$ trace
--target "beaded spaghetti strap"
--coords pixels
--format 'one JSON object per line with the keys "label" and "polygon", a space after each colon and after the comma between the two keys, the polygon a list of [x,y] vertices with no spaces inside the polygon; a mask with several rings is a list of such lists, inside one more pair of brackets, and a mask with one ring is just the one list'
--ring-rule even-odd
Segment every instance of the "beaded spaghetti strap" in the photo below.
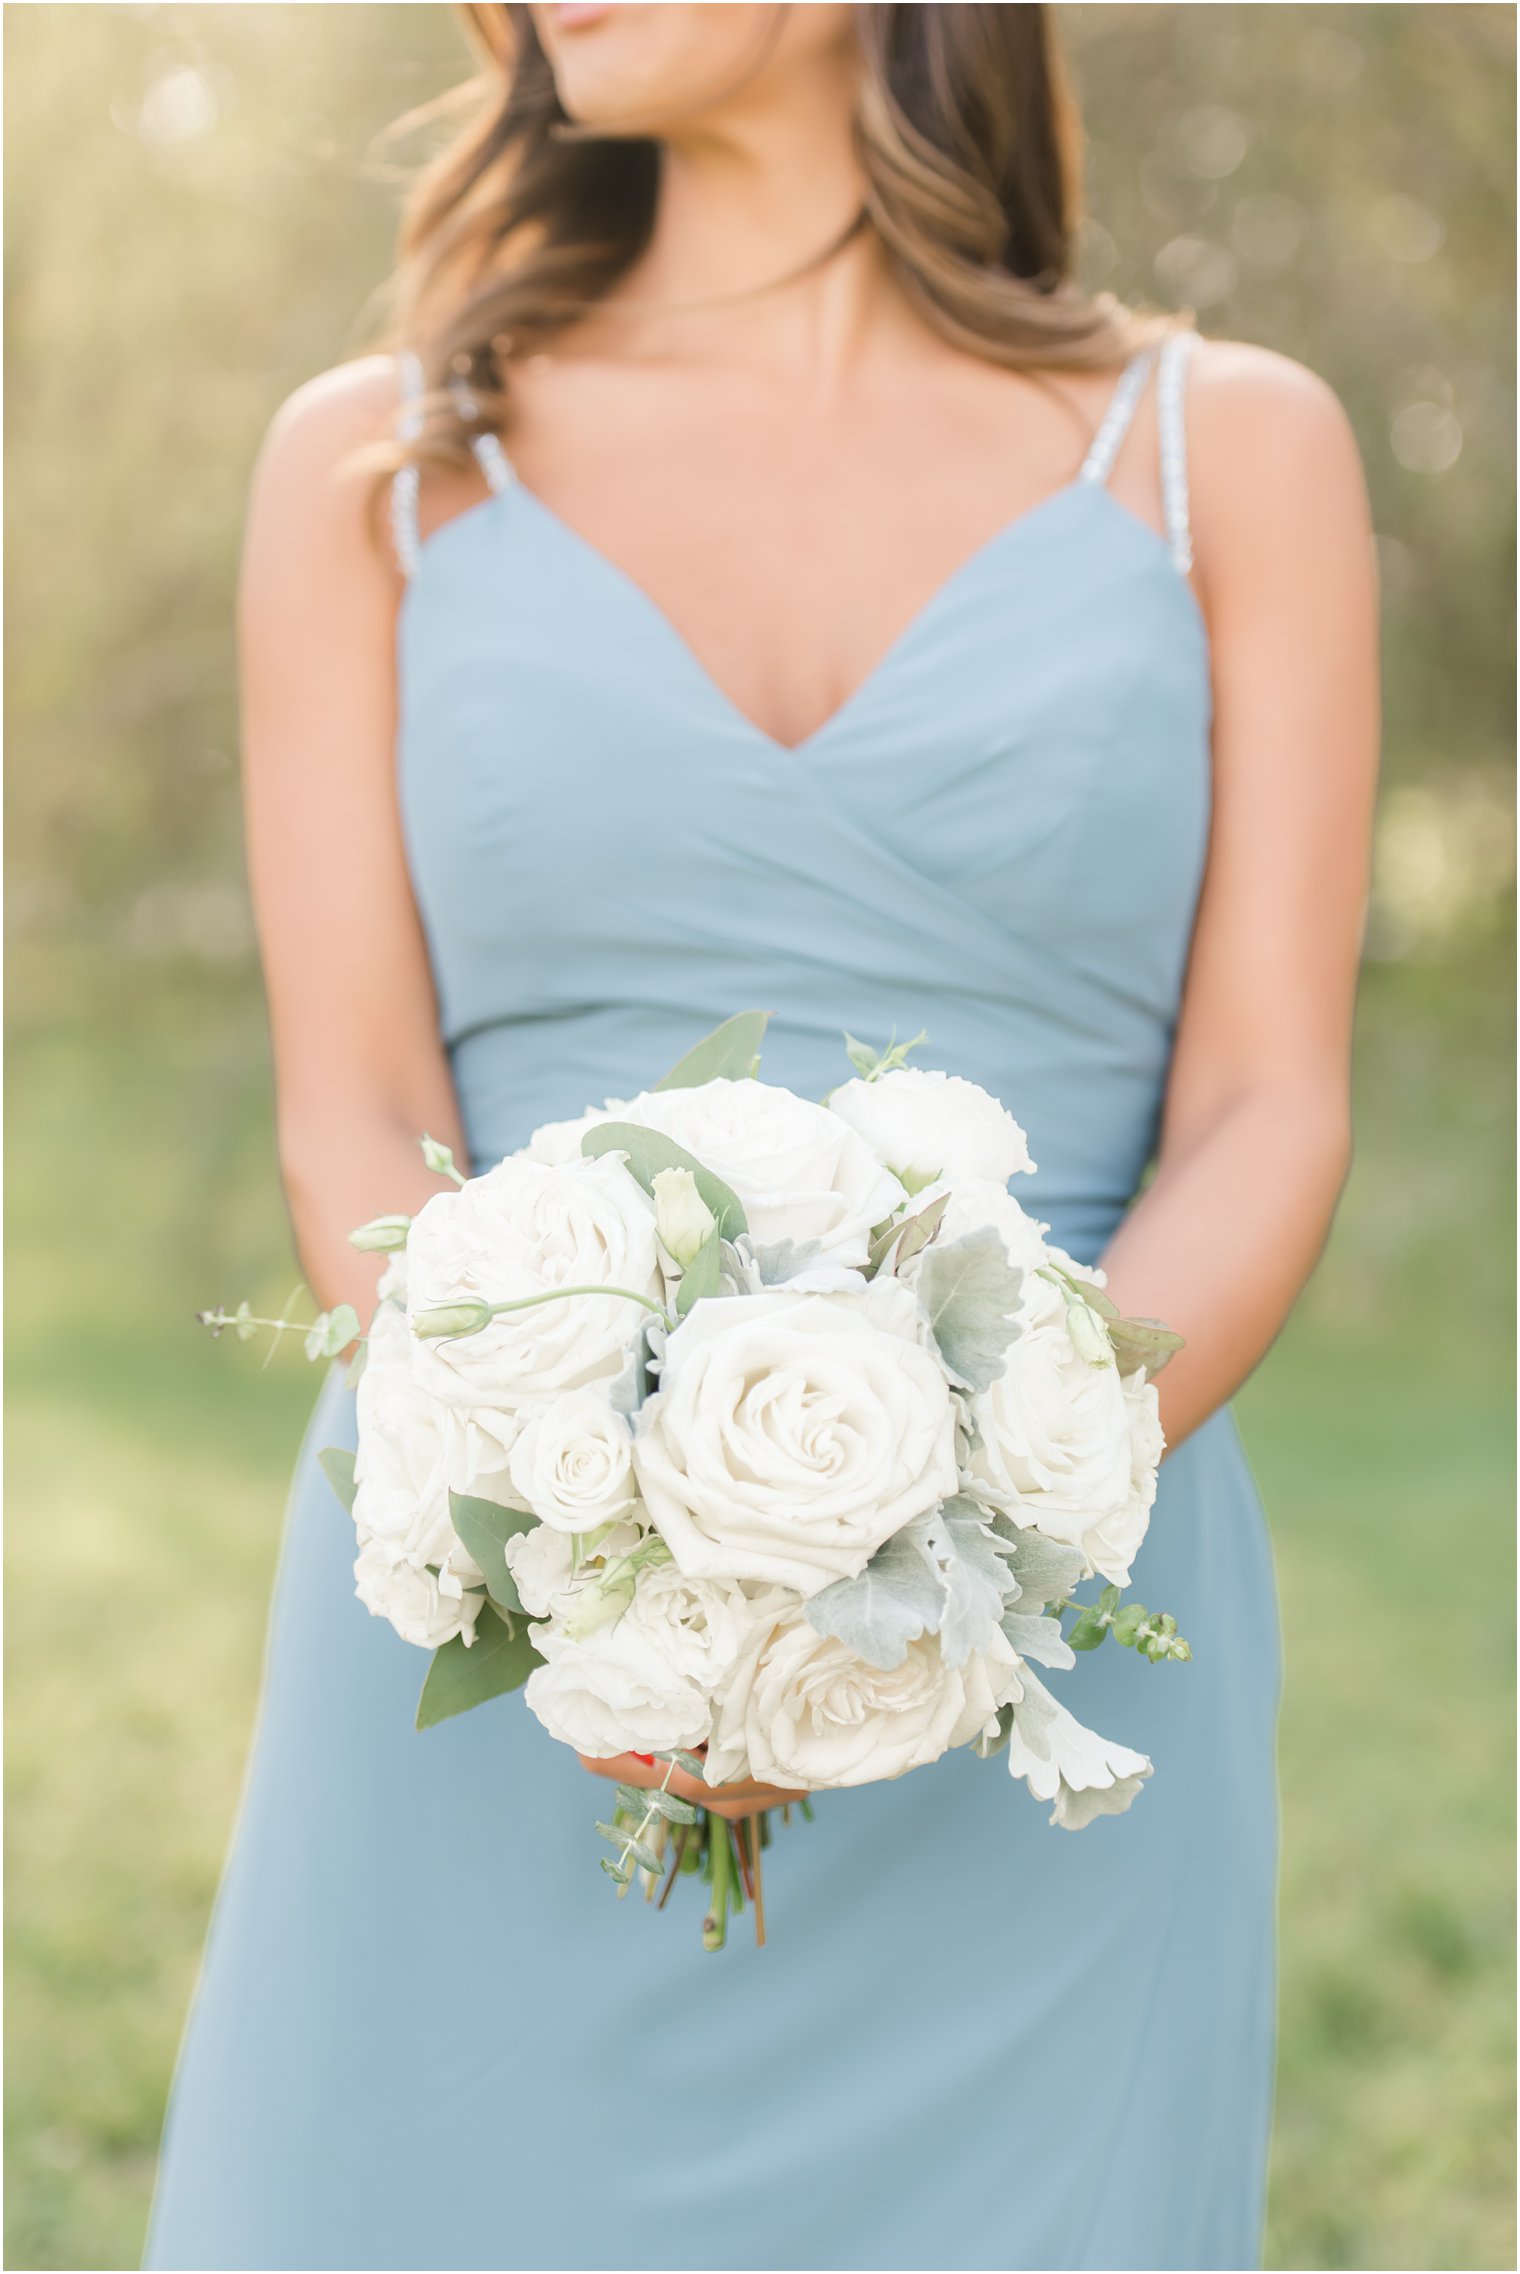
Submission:
{"label": "beaded spaghetti strap", "polygon": [[1185,393],[1187,366],[1195,335],[1179,332],[1165,342],[1158,363],[1156,407],[1163,515],[1170,557],[1179,574],[1186,576],[1193,566],[1193,541],[1190,527],[1185,418]]}
{"label": "beaded spaghetti strap", "polygon": [[[420,468],[413,461],[400,468],[393,477],[390,502],[392,538],[398,564],[408,581],[415,573],[422,549],[419,522]],[[420,359],[409,350],[397,357],[400,404],[397,421],[397,435],[404,441],[414,441],[422,430],[426,379]],[[492,494],[501,494],[517,477],[498,437],[493,433],[482,433],[471,438],[471,448]],[[475,399],[468,388],[456,380],[452,388],[462,416],[468,419],[475,415]]]}
{"label": "beaded spaghetti strap", "polygon": [[1079,473],[1079,480],[1103,485],[1107,483],[1145,387],[1155,356],[1154,350],[1147,349],[1133,357],[1120,376]]}
{"label": "beaded spaghetti strap", "polygon": [[[418,516],[420,469],[414,461],[400,467],[392,479],[390,499],[390,522],[395,555],[402,574],[409,581],[416,569],[420,551]],[[418,356],[408,351],[397,357],[400,408],[397,419],[398,438],[412,442],[421,432],[425,378]]]}

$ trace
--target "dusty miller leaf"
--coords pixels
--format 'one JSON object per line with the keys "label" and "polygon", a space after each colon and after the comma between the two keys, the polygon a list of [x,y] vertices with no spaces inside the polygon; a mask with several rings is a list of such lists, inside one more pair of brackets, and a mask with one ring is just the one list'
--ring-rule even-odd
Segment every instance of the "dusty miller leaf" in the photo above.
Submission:
{"label": "dusty miller leaf", "polygon": [[926,1554],[933,1558],[945,1588],[945,1600],[938,1628],[945,1664],[959,1668],[974,1653],[987,1649],[1003,1620],[1010,1583],[1009,1572],[978,1504],[966,1496],[956,1496],[911,1528],[922,1536]]}
{"label": "dusty miller leaf", "polygon": [[1003,1544],[1002,1553],[1017,1584],[1018,1593],[1028,1607],[1065,1601],[1087,1568],[1082,1551],[1049,1538],[1035,1530],[1019,1526],[1004,1514],[993,1519],[992,1529]]}
{"label": "dusty miller leaf", "polygon": [[1009,1260],[1000,1236],[992,1226],[981,1226],[953,1241],[925,1249],[914,1276],[914,1288],[924,1306],[947,1371],[960,1386],[975,1391],[987,1390],[1002,1372],[1005,1352],[1021,1331],[1016,1319],[1023,1274]]}
{"label": "dusty miller leaf", "polygon": [[911,1525],[885,1542],[859,1576],[832,1583],[808,1599],[803,1608],[810,1624],[822,1636],[835,1637],[872,1665],[888,1672],[903,1663],[909,1643],[936,1627],[945,1603],[945,1587],[922,1542],[920,1525]]}
{"label": "dusty miller leaf", "polygon": [[1063,1635],[1058,1619],[1009,1610],[1001,1622],[1002,1632],[1019,1656],[1055,1668],[1067,1668],[1075,1663],[1074,1650]]}
{"label": "dusty miller leaf", "polygon": [[752,1244],[752,1254],[762,1285],[767,1287],[784,1284],[817,1262],[822,1253],[821,1242],[814,1240],[798,1244],[788,1238],[774,1243]]}

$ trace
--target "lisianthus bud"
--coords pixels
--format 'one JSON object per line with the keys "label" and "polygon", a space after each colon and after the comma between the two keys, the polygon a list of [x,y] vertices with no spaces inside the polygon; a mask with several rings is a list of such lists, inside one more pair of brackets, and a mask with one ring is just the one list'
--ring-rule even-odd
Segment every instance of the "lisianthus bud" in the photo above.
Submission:
{"label": "lisianthus bud", "polygon": [[655,1203],[657,1233],[668,1254],[685,1271],[716,1228],[716,1218],[703,1200],[693,1172],[683,1167],[671,1167],[654,1174],[651,1188]]}
{"label": "lisianthus bud", "polygon": [[467,1300],[435,1307],[417,1314],[412,1320],[413,1332],[422,1339],[444,1339],[472,1335],[481,1331],[490,1323],[491,1309],[485,1302]]}
{"label": "lisianthus bud", "polygon": [[348,1234],[349,1243],[362,1252],[387,1252],[405,1248],[411,1222],[409,1217],[400,1214],[379,1216]]}
{"label": "lisianthus bud", "polygon": [[1108,1332],[1101,1318],[1081,1296],[1067,1292],[1067,1329],[1073,1348],[1078,1356],[1093,1366],[1104,1367],[1113,1363],[1114,1355]]}
{"label": "lisianthus bud", "polygon": [[433,1173],[453,1178],[461,1182],[451,1148],[434,1139],[429,1135],[424,1135],[419,1142],[425,1165]]}

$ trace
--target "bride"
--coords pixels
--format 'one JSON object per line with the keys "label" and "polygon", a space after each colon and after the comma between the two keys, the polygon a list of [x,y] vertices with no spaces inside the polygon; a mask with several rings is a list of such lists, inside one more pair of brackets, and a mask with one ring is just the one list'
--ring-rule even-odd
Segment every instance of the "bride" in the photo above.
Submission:
{"label": "bride", "polygon": [[767,1074],[815,1096],[840,1076],[840,1032],[930,1031],[934,1060],[1012,1103],[1040,1169],[1020,1195],[1130,1312],[1167,1318],[1189,1341],[1160,1384],[1169,1453],[1137,1584],[1176,1614],[1196,1653],[1184,1682],[1099,1652],[1067,1680],[1072,1708],[1162,1764],[1137,1808],[1070,1841],[1000,1796],[965,1757],[832,1800],[776,1854],[786,1933],[720,1961],[602,1899],[581,1775],[515,1700],[414,1734],[414,1655],[353,1596],[352,1540],[311,1448],[352,1439],[352,1400],[333,1376],[295,1482],[255,1757],[177,2079],[148,2260],[158,2268],[1239,2268],[1257,2263],[1273,2061],[1277,1633],[1268,1537],[1226,1402],[1277,1333],[1322,1244],[1348,1159],[1347,1059],[1375,760],[1375,598],[1364,491],[1345,417],[1319,381],[1281,358],[1084,296],[1072,278],[1077,133],[1046,10],[1030,6],[575,5],[466,9],[482,72],[469,119],[415,192],[403,236],[394,349],[317,378],[276,419],[255,482],[241,600],[249,844],[273,1024],[282,1166],[304,1268],[322,1304],[373,1298],[347,1227],[427,1197],[423,1129],[479,1167],[594,1098],[629,1093],[737,1006],[770,1006]]}

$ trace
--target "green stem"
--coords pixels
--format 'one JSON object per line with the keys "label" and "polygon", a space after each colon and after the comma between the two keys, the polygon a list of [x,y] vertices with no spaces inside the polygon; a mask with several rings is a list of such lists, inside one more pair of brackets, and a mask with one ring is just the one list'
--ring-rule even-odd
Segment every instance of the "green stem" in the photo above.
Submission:
{"label": "green stem", "polygon": [[710,1815],[709,1834],[712,1868],[712,1894],[709,1910],[703,1925],[703,1948],[714,1952],[725,1945],[730,1886],[731,1860],[727,1822],[720,1817]]}
{"label": "green stem", "polygon": [[668,1326],[675,1325],[670,1314],[661,1303],[638,1292],[611,1285],[571,1285],[557,1288],[527,1297],[490,1304],[486,1307],[492,1317],[505,1313],[514,1312],[571,1297],[604,1295],[621,1297],[639,1304],[663,1319]]}

